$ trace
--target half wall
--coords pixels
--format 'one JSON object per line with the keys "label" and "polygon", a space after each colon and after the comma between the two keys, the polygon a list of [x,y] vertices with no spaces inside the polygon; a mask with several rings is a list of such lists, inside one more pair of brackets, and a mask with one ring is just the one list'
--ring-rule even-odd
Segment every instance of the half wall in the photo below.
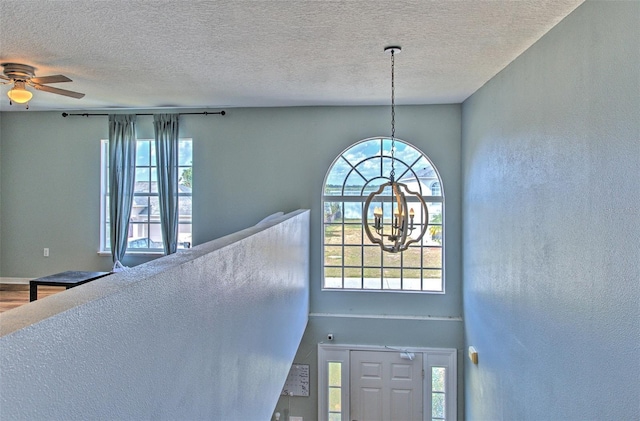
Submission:
{"label": "half wall", "polygon": [[28,304],[0,315],[0,409],[2,419],[104,419],[135,420],[152,419],[265,420],[270,419],[307,323],[309,310],[309,210],[299,210],[236,233]]}

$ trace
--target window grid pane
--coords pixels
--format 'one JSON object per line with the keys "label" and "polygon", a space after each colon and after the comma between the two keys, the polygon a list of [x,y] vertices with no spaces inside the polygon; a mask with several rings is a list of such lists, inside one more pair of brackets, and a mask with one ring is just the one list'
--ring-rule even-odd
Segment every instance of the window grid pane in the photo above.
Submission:
{"label": "window grid pane", "polygon": [[[332,289],[379,290],[396,290],[418,292],[443,292],[443,254],[442,249],[443,227],[442,223],[443,201],[440,180],[429,159],[410,145],[396,139],[395,164],[397,179],[408,185],[412,191],[419,191],[427,203],[429,214],[428,222],[422,212],[417,212],[415,223],[417,232],[427,223],[427,231],[421,240],[412,244],[404,253],[384,253],[378,245],[372,244],[365,234],[362,220],[364,203],[369,192],[377,190],[378,186],[388,181],[388,173],[391,167],[391,140],[387,138],[374,138],[357,143],[340,155],[329,170],[325,181],[323,201],[324,215],[324,288]],[[383,220],[390,220],[392,209],[390,203],[385,199],[374,206],[383,208]],[[419,207],[418,199],[409,197],[410,207],[413,202]],[[342,252],[341,256],[337,255],[338,250]]]}
{"label": "window grid pane", "polygon": [[[128,251],[142,251],[161,252],[163,248],[160,222],[155,145],[155,141],[137,139],[136,147],[134,195],[129,224]],[[179,199],[178,248],[189,248],[192,244],[192,220],[191,216],[192,202],[192,139],[179,139],[178,169],[179,183],[178,189]],[[109,202],[108,193],[109,189],[108,176],[108,141],[103,141],[103,146],[101,150],[103,155],[103,181],[102,212],[103,242],[101,250],[106,251],[110,250]]]}

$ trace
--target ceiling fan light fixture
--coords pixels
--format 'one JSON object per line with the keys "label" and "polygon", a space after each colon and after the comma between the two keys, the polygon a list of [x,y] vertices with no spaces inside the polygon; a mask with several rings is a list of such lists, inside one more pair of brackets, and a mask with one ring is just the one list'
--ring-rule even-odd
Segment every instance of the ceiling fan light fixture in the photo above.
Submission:
{"label": "ceiling fan light fixture", "polygon": [[49,86],[49,84],[57,83],[72,82],[71,79],[63,75],[54,75],[35,77],[35,67],[17,63],[0,63],[4,70],[0,75],[0,79],[7,82],[0,82],[1,85],[10,84],[14,86],[6,93],[10,100],[10,105],[14,103],[19,104],[25,104],[27,109],[29,108],[28,102],[32,99],[33,93],[26,89],[27,85],[37,90],[78,99],[83,98],[85,94]]}
{"label": "ceiling fan light fixture", "polygon": [[25,82],[16,81],[13,88],[7,92],[7,95],[11,101],[19,104],[23,104],[28,102],[33,96],[33,94],[25,88]]}

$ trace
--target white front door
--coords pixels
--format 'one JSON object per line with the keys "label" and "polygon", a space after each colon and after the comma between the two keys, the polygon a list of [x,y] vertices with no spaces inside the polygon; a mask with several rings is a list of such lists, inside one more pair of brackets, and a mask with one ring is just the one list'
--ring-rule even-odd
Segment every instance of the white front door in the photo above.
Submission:
{"label": "white front door", "polygon": [[356,421],[423,421],[423,353],[407,353],[383,351],[350,351],[350,419]]}

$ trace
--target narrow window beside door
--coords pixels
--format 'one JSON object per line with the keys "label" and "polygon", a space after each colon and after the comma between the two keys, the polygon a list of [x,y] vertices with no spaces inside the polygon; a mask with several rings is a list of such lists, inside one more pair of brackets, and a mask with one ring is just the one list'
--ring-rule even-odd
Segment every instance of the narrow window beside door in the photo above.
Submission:
{"label": "narrow window beside door", "polygon": [[327,362],[328,378],[328,421],[342,421],[342,404],[341,400],[342,388],[342,362]]}
{"label": "narrow window beside door", "polygon": [[446,420],[446,367],[431,367],[432,385],[431,390],[432,410],[431,412],[432,416],[432,421],[437,421]]}

